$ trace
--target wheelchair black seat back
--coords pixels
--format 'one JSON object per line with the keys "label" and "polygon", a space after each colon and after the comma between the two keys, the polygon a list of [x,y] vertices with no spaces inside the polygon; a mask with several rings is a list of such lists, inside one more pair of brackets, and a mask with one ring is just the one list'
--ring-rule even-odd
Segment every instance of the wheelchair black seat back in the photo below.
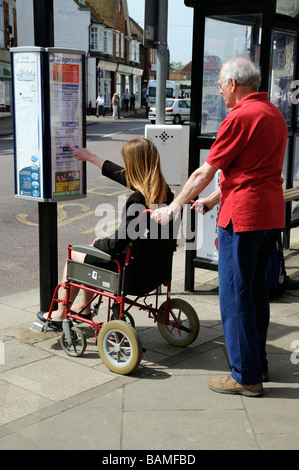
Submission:
{"label": "wheelchair black seat back", "polygon": [[[156,321],[160,333],[167,342],[175,346],[187,346],[195,340],[199,331],[199,320],[193,307],[187,301],[177,298],[171,298],[171,280],[173,253],[176,245],[172,223],[162,227],[151,219],[147,210],[136,228],[136,235],[131,238],[123,263],[95,247],[78,245],[68,248],[67,281],[56,287],[49,312],[47,322],[51,322],[51,315],[55,302],[63,302],[65,306],[65,317],[60,343],[65,352],[71,356],[82,356],[86,347],[86,338],[83,330],[74,326],[73,322],[85,323],[94,330],[101,359],[111,371],[121,374],[128,374],[137,368],[141,360],[142,350],[140,338],[135,329],[135,321],[129,310],[133,308],[148,312],[148,316]],[[88,304],[78,313],[72,311],[70,303],[70,290],[73,286],[93,293],[93,297],[89,302],[90,307],[97,298],[89,319],[81,314]],[[72,249],[97,257],[103,266],[97,266],[76,262],[71,259]],[[94,318],[104,298],[108,303],[106,322],[102,321],[96,322]],[[162,284],[166,285],[166,299],[159,307],[160,295],[158,287]],[[58,293],[60,288],[66,289],[65,299],[59,299]],[[106,268],[112,266],[117,268],[112,270]]]}
{"label": "wheelchair black seat back", "polygon": [[131,240],[125,254],[115,257],[92,247],[87,247],[78,245],[73,247],[74,250],[90,254],[100,262],[93,265],[78,263],[68,258],[67,279],[73,281],[80,282],[120,296],[133,295],[142,296],[152,291],[161,285],[171,281],[172,263],[173,255],[176,245],[176,241],[173,235],[173,225],[172,221],[168,226],[161,226],[151,219],[150,212],[142,215],[134,233],[135,239]]}
{"label": "wheelchair black seat back", "polygon": [[123,274],[121,295],[143,295],[155,289],[161,285],[171,281],[172,265],[173,253],[176,247],[176,241],[174,238],[172,221],[166,226],[162,226],[150,218],[149,212],[145,217],[143,216],[137,228],[138,236],[135,240],[132,240],[128,249],[128,255],[123,270]]}

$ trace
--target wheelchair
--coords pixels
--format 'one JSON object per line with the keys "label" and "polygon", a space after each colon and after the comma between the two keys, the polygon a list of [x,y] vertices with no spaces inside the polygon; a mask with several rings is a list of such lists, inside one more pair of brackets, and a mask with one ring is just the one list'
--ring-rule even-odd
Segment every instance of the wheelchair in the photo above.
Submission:
{"label": "wheelchair", "polygon": [[[161,235],[163,228],[150,219],[150,210],[145,210],[146,216],[141,218],[146,224],[138,223],[139,236],[129,244],[123,264],[112,256],[94,247],[81,245],[68,246],[67,269],[67,281],[58,285],[54,292],[46,323],[45,331],[47,331],[52,312],[57,302],[64,302],[65,316],[60,343],[67,355],[77,357],[82,356],[86,348],[86,337],[81,328],[73,324],[84,323],[88,325],[89,330],[93,330],[100,357],[108,369],[117,374],[130,374],[139,366],[143,350],[140,338],[135,328],[134,317],[131,313],[133,307],[147,313],[157,324],[161,336],[171,345],[184,347],[190,344],[197,338],[200,326],[198,317],[193,307],[183,299],[171,297],[171,279],[173,255],[177,245],[175,238]],[[71,286],[93,293],[92,299],[77,314],[70,309],[69,295]],[[96,266],[71,260],[72,250],[91,255],[99,259],[102,266]],[[99,312],[99,308],[105,299],[107,303],[107,311],[106,320],[96,321],[95,317]],[[90,319],[85,318],[80,315],[88,306],[92,307]],[[59,289],[66,289],[65,301],[59,299]],[[149,224],[155,225],[155,236],[151,236],[153,231],[148,229]],[[166,294],[166,298],[159,306],[159,297]],[[166,293],[161,295],[161,286],[166,286]]]}

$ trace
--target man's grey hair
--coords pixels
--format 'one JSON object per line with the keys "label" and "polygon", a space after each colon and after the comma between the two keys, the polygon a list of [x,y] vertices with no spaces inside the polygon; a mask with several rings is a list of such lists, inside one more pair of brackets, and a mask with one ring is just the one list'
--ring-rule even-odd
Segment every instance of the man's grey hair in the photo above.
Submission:
{"label": "man's grey hair", "polygon": [[247,58],[243,57],[235,57],[224,64],[222,68],[222,81],[227,85],[231,77],[236,80],[237,85],[243,86],[247,86],[257,91],[259,89],[261,82],[261,74],[260,69],[256,67],[254,63]]}

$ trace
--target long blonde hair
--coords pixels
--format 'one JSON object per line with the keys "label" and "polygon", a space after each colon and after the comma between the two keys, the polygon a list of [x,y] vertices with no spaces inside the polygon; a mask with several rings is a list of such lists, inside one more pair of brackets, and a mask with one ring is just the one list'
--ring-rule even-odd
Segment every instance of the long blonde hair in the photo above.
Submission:
{"label": "long blonde hair", "polygon": [[161,170],[160,158],[158,150],[154,143],[148,139],[140,137],[130,141],[123,145],[121,151],[126,171],[126,179],[128,188],[132,186],[143,194],[146,202],[146,206],[149,207],[152,205],[159,205],[166,202],[167,190],[167,185]]}

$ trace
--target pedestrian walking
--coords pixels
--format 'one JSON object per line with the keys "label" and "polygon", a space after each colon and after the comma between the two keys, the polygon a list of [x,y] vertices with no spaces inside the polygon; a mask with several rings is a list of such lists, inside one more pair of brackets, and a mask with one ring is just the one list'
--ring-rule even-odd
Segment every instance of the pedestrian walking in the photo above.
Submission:
{"label": "pedestrian walking", "polygon": [[118,119],[119,117],[119,97],[118,93],[114,93],[111,101],[112,109],[113,113],[112,114],[113,119]]}
{"label": "pedestrian walking", "polygon": [[130,100],[130,110],[133,111],[134,111],[135,107],[135,94],[133,93],[131,93]]}
{"label": "pedestrian walking", "polygon": [[127,88],[126,91],[123,93],[122,98],[122,99],[124,102],[126,112],[128,112],[129,103],[131,95],[130,94]]}

